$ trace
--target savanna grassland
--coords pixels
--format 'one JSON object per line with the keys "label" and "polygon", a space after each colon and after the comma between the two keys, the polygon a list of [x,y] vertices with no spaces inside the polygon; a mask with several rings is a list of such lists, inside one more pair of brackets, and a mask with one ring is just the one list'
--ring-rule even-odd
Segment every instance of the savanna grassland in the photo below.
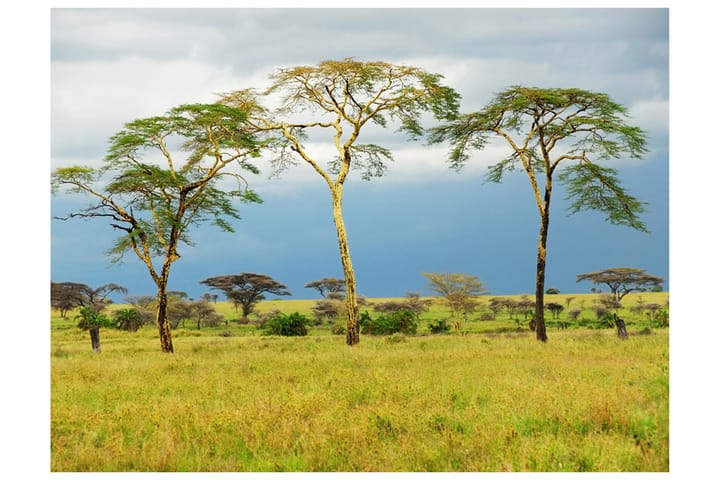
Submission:
{"label": "savanna grassland", "polygon": [[[463,322],[462,332],[431,336],[423,324],[415,336],[363,336],[358,346],[346,347],[343,335],[332,335],[327,326],[312,327],[307,337],[262,336],[252,325],[229,324],[211,328],[180,328],[174,331],[175,354],[161,354],[155,328],[147,326],[136,332],[101,329],[102,354],[92,354],[88,334],[54,313],[51,322],[51,470],[57,471],[598,471],[624,472],[669,470],[669,328],[648,328],[644,319],[622,311],[631,337],[626,341],[618,339],[613,329],[551,328],[547,345],[537,341],[529,331],[516,329],[518,323],[504,315],[495,320]],[[286,300],[261,303],[260,310],[308,311],[313,302]],[[440,305],[421,317],[429,321],[447,314]],[[642,295],[649,302],[667,302],[667,293]],[[218,303],[218,311],[237,319],[229,305]],[[583,298],[589,307],[592,295],[575,295],[576,302]],[[622,304],[634,303],[630,295]]]}

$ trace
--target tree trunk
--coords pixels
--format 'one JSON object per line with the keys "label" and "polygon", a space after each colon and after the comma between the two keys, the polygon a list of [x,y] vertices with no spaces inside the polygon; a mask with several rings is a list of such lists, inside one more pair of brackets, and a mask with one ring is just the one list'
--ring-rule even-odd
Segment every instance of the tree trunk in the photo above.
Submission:
{"label": "tree trunk", "polygon": [[167,310],[168,304],[168,300],[166,288],[166,284],[162,284],[158,289],[157,303],[158,301],[157,318],[162,353],[174,353],[172,338],[172,332]]}
{"label": "tree trunk", "polygon": [[333,205],[333,218],[335,225],[338,239],[341,261],[345,277],[346,291],[347,325],[346,344],[350,346],[358,344],[360,340],[359,333],[359,309],[357,299],[356,284],[353,266],[352,265],[344,222],[342,214],[342,185],[337,185],[331,189]]}
{"label": "tree trunk", "polygon": [[101,353],[100,338],[100,326],[92,326],[89,330],[91,341],[92,349],[93,353]]}
{"label": "tree trunk", "polygon": [[628,334],[626,328],[625,322],[615,313],[613,313],[614,320],[617,330],[618,337],[623,340],[628,340]]}
{"label": "tree trunk", "polygon": [[242,307],[242,316],[240,322],[240,323],[244,324],[248,324],[249,322],[249,315],[252,311],[253,306],[249,304],[243,304]]}
{"label": "tree trunk", "polygon": [[549,186],[550,182],[548,179],[548,185],[545,191],[544,207],[542,211],[537,257],[535,317],[531,323],[531,328],[535,331],[537,340],[544,342],[548,341],[544,316],[544,297],[546,268],[547,250],[547,240],[549,224],[549,212],[551,191]]}

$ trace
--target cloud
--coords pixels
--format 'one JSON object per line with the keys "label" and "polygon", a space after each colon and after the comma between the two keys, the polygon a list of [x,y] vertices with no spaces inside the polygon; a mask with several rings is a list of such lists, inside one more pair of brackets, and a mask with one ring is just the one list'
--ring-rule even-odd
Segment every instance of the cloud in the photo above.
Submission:
{"label": "cloud", "polygon": [[667,135],[669,128],[669,103],[668,99],[655,97],[647,100],[640,100],[629,107],[628,111],[630,123],[638,126],[649,133],[652,136]]}
{"label": "cloud", "polygon": [[[316,64],[322,60],[350,57],[416,65],[445,77],[444,82],[462,94],[462,112],[479,111],[497,92],[510,85],[581,88],[605,93],[630,109],[630,122],[648,131],[654,159],[633,170],[643,180],[643,170],[664,166],[668,127],[668,9],[544,9],[426,8],[340,9],[309,8],[161,9],[53,9],[51,19],[51,166],[98,162],[105,154],[108,139],[130,120],[163,113],[180,103],[216,100],[215,93],[267,85],[269,74],[280,67]],[[488,165],[508,155],[508,147],[498,140],[472,155],[460,174],[446,168],[448,145],[425,146],[422,142],[410,142],[392,126],[365,129],[358,141],[387,147],[395,156],[385,177],[364,183],[355,171],[348,182],[346,211],[354,232],[367,232],[365,238],[353,237],[359,273],[382,294],[401,293],[420,269],[478,268],[478,274],[488,270],[487,261],[497,261],[497,282],[506,282],[508,292],[519,289],[526,271],[532,274],[534,238],[524,239],[531,258],[526,265],[514,258],[506,239],[518,237],[517,205],[520,195],[531,195],[524,178],[516,174],[501,186],[478,187]],[[176,271],[201,265],[207,275],[229,267],[225,254],[214,259],[213,246],[232,249],[238,269],[269,269],[284,281],[298,283],[316,275],[339,275],[327,187],[313,168],[301,161],[276,179],[268,179],[270,164],[267,157],[257,160],[263,174],[247,178],[267,203],[243,208],[238,246],[233,235],[216,241],[215,232],[201,233],[198,251],[188,252]],[[53,266],[72,269],[73,263],[59,263],[67,256],[68,238],[83,244],[73,248],[82,256],[101,240],[88,229],[71,230],[53,226]],[[307,144],[315,157],[329,159],[336,155],[330,138],[326,132],[309,137]],[[588,239],[600,242],[596,262],[612,261],[614,251],[593,226]],[[389,261],[411,251],[416,254],[397,266],[398,275],[389,284],[384,273]],[[387,213],[392,205],[406,214],[403,228],[392,215],[379,225],[372,215]],[[487,226],[482,231],[468,230],[463,219],[468,210]],[[660,253],[667,247],[667,237],[661,234],[648,239]],[[479,237],[498,242],[486,252],[474,245]],[[67,270],[80,282],[89,270],[86,262],[81,269]],[[451,261],[450,255],[466,248],[474,254]],[[662,270],[668,261],[656,253],[652,259]],[[447,216],[447,209],[462,204],[458,217]],[[583,252],[558,260],[572,265]],[[639,260],[649,249],[641,246],[636,253]],[[418,232],[406,225],[421,225],[427,228]],[[508,208],[506,213],[494,215],[501,205]],[[576,224],[567,223],[569,239]],[[442,242],[448,252],[433,250]],[[531,198],[525,206],[534,215]],[[322,231],[322,242],[313,235]]]}
{"label": "cloud", "polygon": [[260,84],[268,76],[266,71],[251,72],[245,77],[240,77],[229,68],[219,68],[190,59],[157,61],[146,58],[133,57],[115,61],[71,62],[55,62],[52,67],[53,79],[51,121],[52,152],[54,157],[86,154],[95,159],[104,154],[108,139],[123,127],[125,123],[135,119],[164,114],[170,108],[184,103],[215,102],[218,94],[247,85]]}

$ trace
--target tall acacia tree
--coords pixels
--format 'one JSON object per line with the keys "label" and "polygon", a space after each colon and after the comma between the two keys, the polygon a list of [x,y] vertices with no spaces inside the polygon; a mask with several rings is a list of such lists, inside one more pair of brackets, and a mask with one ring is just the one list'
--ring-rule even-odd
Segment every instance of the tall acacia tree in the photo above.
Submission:
{"label": "tall acacia tree", "polygon": [[[456,115],[459,107],[459,95],[451,88],[440,84],[443,77],[414,66],[395,65],[381,61],[363,62],[349,58],[339,61],[324,61],[315,66],[299,66],[281,69],[271,76],[272,85],[260,95],[251,90],[243,90],[229,93],[220,101],[250,112],[250,121],[259,131],[276,133],[277,149],[273,162],[277,172],[295,163],[298,159],[308,164],[327,184],[331,196],[334,221],[346,286],[347,322],[346,344],[353,345],[359,343],[359,311],[354,269],[351,260],[347,234],[342,211],[344,185],[352,168],[360,170],[364,179],[383,176],[392,155],[390,150],[377,144],[359,143],[360,132],[371,124],[385,128],[391,121],[398,124],[398,130],[408,133],[413,138],[419,138],[424,132],[421,122],[424,113],[429,112],[437,119],[448,120]],[[329,135],[335,151],[331,158],[313,148],[306,140],[322,138],[323,132]],[[260,96],[279,96],[279,106],[272,111],[261,106]]]}
{"label": "tall acacia tree", "polygon": [[578,89],[532,88],[513,86],[502,91],[481,111],[464,115],[432,131],[431,144],[448,140],[452,144],[449,159],[451,168],[460,169],[469,158],[469,150],[485,148],[491,136],[503,139],[510,146],[510,155],[489,167],[488,181],[501,182],[506,172],[519,169],[525,172],[533,192],[540,221],[537,256],[535,316],[531,324],[539,341],[548,341],[544,319],[544,298],[548,233],[554,179],[566,185],[570,213],[591,209],[603,212],[610,223],[628,226],[647,233],[646,225],[638,217],[644,210],[644,204],[626,192],[619,180],[616,169],[600,165],[596,162],[626,157],[640,159],[647,150],[645,133],[639,128],[627,124],[624,119],[627,115],[626,108],[612,101],[608,95]]}
{"label": "tall acacia tree", "polygon": [[604,284],[608,286],[615,299],[618,303],[628,294],[632,292],[644,292],[650,289],[661,286],[664,281],[663,278],[648,273],[643,269],[634,268],[628,267],[616,267],[588,273],[577,274],[577,282],[589,280],[596,284]]}
{"label": "tall acacia tree", "polygon": [[94,203],[85,209],[62,218],[104,218],[120,235],[108,252],[114,262],[121,262],[126,252],[131,251],[143,262],[157,287],[157,321],[162,352],[174,352],[168,312],[168,282],[172,264],[180,258],[178,248],[181,243],[190,245],[189,226],[210,222],[225,231],[234,231],[226,219],[239,217],[234,200],[258,202],[259,198],[250,190],[242,172],[258,173],[250,159],[259,155],[260,145],[246,127],[246,113],[231,106],[193,104],[174,107],[166,115],[132,121],[110,139],[110,146],[101,168],[78,166],[58,168],[52,174],[52,188],[54,193],[61,189],[90,195]]}

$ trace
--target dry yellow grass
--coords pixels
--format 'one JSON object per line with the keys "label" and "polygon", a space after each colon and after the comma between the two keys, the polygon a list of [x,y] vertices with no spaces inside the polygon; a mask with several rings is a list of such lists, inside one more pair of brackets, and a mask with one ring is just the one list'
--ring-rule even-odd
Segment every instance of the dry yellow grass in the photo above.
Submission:
{"label": "dry yellow grass", "polygon": [[176,354],[161,354],[153,328],[131,333],[103,329],[103,354],[92,355],[87,334],[73,328],[52,330],[51,385],[51,470],[56,471],[637,471],[669,471],[668,381],[668,330],[656,330],[646,336],[632,332],[629,341],[619,341],[612,330],[553,330],[549,344],[540,344],[527,333],[363,338],[358,346],[345,347],[343,337],[321,334],[300,338],[246,336],[220,337],[217,330],[175,331]]}

